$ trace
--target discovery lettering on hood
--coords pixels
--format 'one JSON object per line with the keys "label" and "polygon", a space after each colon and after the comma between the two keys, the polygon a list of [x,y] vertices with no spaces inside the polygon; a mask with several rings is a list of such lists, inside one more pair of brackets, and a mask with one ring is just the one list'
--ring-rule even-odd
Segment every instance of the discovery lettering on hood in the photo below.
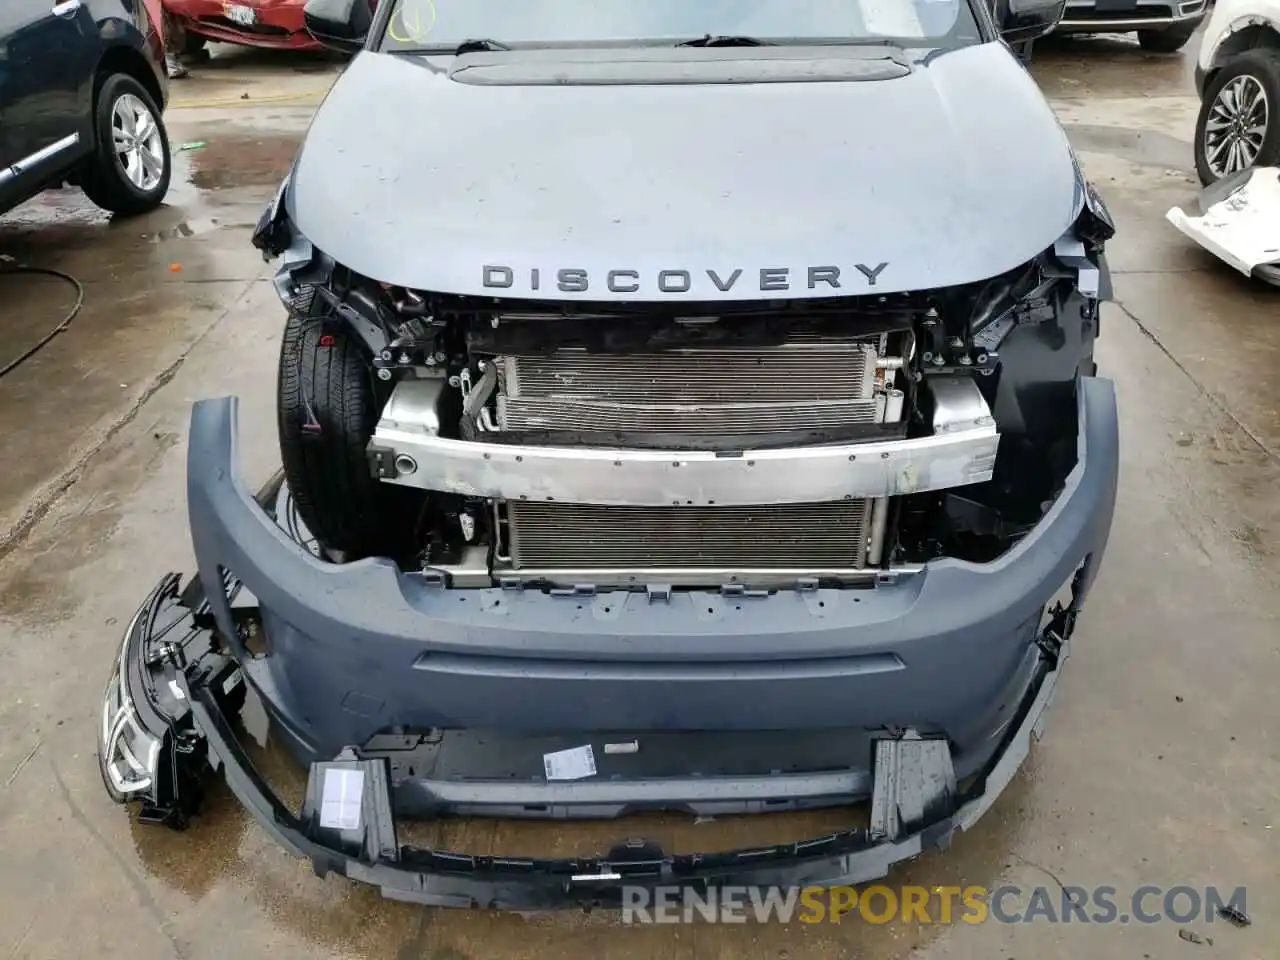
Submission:
{"label": "discovery lettering on hood", "polygon": [[[727,293],[746,276],[745,284],[756,284],[762,292],[791,290],[793,283],[804,283],[810,291],[825,285],[831,289],[843,289],[842,268],[835,265],[796,267],[765,267],[749,271],[739,267],[728,270],[706,269],[702,271],[683,269],[663,269],[645,276],[638,268],[610,269],[604,272],[604,286],[611,293],[636,293],[647,285],[661,294],[692,294],[709,281],[721,293]],[[544,269],[536,267],[521,270],[505,265],[486,264],[482,268],[482,286],[487,289],[512,289],[518,281],[532,291],[543,289]],[[545,279],[556,291],[564,293],[586,293],[592,289],[593,272],[584,268],[561,268],[546,271]],[[887,261],[874,264],[856,263],[844,276],[852,274],[856,283],[874,288],[880,275],[889,265]]]}

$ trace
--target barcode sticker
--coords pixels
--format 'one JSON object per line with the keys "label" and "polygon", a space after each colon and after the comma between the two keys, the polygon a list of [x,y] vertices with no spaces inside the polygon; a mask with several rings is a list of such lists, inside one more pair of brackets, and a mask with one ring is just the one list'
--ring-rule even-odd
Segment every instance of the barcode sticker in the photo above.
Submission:
{"label": "barcode sticker", "polygon": [[361,818],[364,771],[335,768],[329,768],[324,771],[320,824],[323,828],[346,830],[359,830],[361,823]]}
{"label": "barcode sticker", "polygon": [[544,771],[547,780],[561,781],[581,779],[595,775],[597,771],[596,763],[592,747],[588,744],[583,746],[550,753],[543,755]]}

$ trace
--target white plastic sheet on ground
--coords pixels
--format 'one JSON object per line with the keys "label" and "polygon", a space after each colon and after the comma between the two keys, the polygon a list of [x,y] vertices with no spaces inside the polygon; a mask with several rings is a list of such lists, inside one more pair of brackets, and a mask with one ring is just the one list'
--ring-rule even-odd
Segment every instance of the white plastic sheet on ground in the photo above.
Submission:
{"label": "white plastic sheet on ground", "polygon": [[1275,283],[1280,275],[1280,168],[1262,166],[1204,189],[1199,199],[1201,215],[1192,217],[1176,206],[1167,212],[1166,219],[1182,233],[1242,273]]}

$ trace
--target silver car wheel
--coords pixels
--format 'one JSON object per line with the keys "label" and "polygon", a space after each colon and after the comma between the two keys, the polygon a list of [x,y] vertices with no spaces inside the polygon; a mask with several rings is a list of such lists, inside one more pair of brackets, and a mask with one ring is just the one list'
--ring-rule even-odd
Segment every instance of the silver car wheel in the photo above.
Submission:
{"label": "silver car wheel", "polygon": [[1220,179],[1253,166],[1263,146],[1270,118],[1268,97],[1261,83],[1251,75],[1242,75],[1231,80],[1219,91],[1210,107],[1204,130],[1204,154],[1206,166],[1215,177]]}
{"label": "silver car wheel", "polygon": [[140,99],[132,94],[124,94],[117,99],[112,112],[112,127],[113,149],[117,162],[130,182],[142,192],[151,192],[158,187],[164,175],[166,162],[160,128],[150,108]]}

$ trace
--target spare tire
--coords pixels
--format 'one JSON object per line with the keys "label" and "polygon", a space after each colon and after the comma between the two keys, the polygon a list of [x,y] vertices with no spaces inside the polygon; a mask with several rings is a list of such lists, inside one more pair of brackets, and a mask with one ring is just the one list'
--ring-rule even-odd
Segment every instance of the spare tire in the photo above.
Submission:
{"label": "spare tire", "polygon": [[420,500],[415,491],[386,484],[372,476],[366,452],[388,392],[375,377],[371,355],[345,324],[330,315],[322,300],[305,293],[289,312],[280,353],[277,403],[279,438],[285,478],[304,522],[327,552],[347,561],[369,556],[397,557],[412,549],[412,534]]}

